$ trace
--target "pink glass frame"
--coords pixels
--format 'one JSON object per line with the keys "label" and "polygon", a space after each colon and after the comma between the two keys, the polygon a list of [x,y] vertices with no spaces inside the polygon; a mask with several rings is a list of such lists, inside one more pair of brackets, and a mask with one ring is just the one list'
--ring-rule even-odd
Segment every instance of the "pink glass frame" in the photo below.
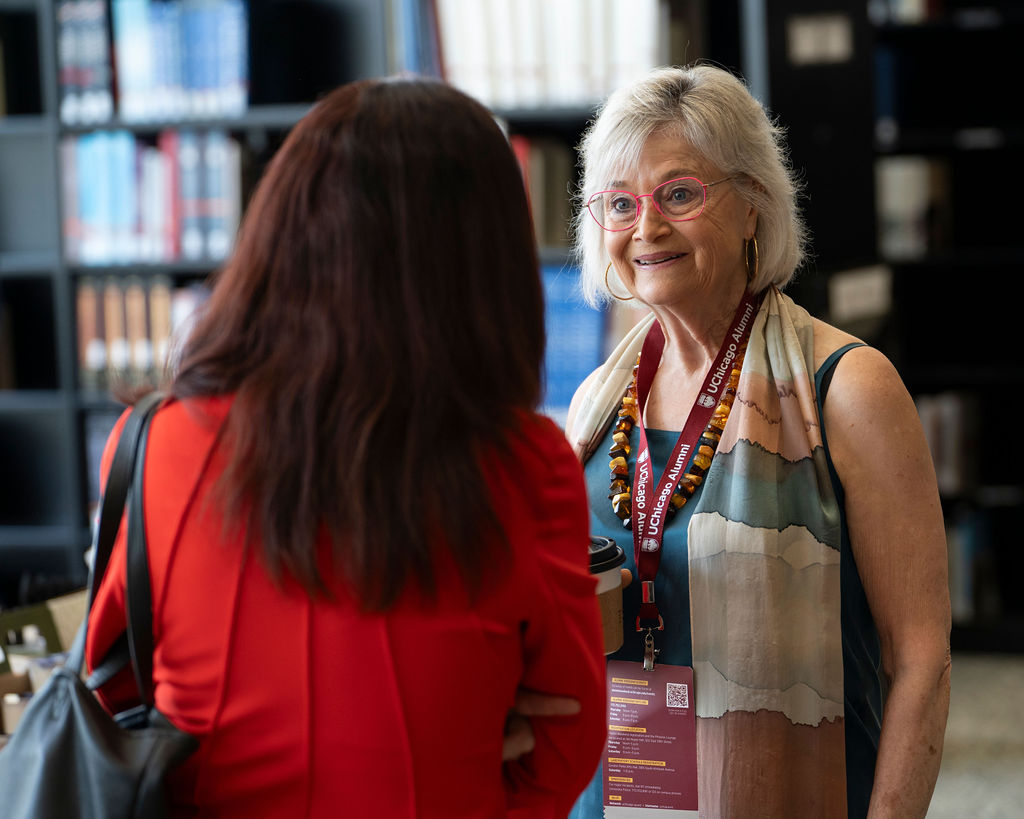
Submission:
{"label": "pink glass frame", "polygon": [[[650,193],[638,195],[626,190],[605,190],[594,193],[587,202],[588,212],[594,220],[603,230],[611,232],[618,232],[631,229],[639,222],[642,212],[642,198],[651,198],[653,206],[662,217],[668,221],[679,222],[690,221],[699,217],[703,212],[706,206],[708,197],[708,188],[734,178],[734,176],[730,176],[708,183],[701,182],[697,177],[685,176],[671,179],[659,184]],[[678,219],[670,218],[662,211],[654,197],[654,193],[665,186],[684,180],[691,180],[695,182],[702,188],[703,200],[699,208],[694,214]],[[637,204],[635,221],[624,227],[616,228],[609,228],[604,226],[591,209],[591,205],[596,197],[615,193],[628,195],[633,197]]]}

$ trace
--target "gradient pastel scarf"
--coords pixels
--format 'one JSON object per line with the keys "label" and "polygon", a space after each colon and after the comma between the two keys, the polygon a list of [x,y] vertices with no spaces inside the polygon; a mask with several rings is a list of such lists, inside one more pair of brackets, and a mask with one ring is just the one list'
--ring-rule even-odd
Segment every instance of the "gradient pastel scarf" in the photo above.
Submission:
{"label": "gradient pastel scarf", "polygon": [[[692,636],[696,694],[700,817],[846,816],[844,706],[840,579],[840,516],[825,457],[813,381],[813,327],[810,315],[775,288],[770,288],[755,319],[732,412],[688,528]],[[635,357],[654,318],[651,314],[633,328],[605,364],[579,408],[569,437],[582,461],[588,458],[601,438],[630,379]]]}

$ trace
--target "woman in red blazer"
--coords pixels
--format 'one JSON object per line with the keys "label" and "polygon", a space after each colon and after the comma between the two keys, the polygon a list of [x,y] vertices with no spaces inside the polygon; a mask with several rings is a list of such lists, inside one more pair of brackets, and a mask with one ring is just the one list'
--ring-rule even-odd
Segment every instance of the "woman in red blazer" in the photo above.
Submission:
{"label": "woman in red blazer", "polygon": [[[173,776],[170,795],[177,817],[564,817],[597,764],[604,737],[604,663],[593,581],[587,569],[588,517],[582,473],[559,428],[536,413],[544,345],[543,300],[528,208],[517,162],[489,111],[447,85],[414,79],[347,84],[323,98],[291,133],[268,168],[249,206],[237,243],[185,345],[148,439],[144,496],[154,609],[156,706],[177,725],[200,739],[200,748]],[[124,629],[124,531],[91,614],[87,660],[94,668]],[[533,751],[503,762],[505,724],[524,691],[569,697],[580,704],[575,714],[530,718]],[[133,685],[124,673],[102,689],[102,700],[111,711],[125,706]],[[104,475],[122,425],[108,441]]]}

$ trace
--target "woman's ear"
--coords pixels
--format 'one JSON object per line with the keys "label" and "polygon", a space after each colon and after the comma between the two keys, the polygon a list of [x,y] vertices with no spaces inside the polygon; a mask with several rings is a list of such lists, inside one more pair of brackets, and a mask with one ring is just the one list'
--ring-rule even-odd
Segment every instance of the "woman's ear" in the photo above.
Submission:
{"label": "woman's ear", "polygon": [[[758,212],[758,208],[752,203],[748,202],[747,207],[744,236],[748,240],[753,237],[756,231]],[[765,189],[761,183],[746,176],[746,181],[749,185],[751,189],[762,195],[765,193]]]}
{"label": "woman's ear", "polygon": [[758,213],[757,207],[752,204],[748,204],[748,209],[746,217],[744,235],[747,240],[753,238],[756,232]]}

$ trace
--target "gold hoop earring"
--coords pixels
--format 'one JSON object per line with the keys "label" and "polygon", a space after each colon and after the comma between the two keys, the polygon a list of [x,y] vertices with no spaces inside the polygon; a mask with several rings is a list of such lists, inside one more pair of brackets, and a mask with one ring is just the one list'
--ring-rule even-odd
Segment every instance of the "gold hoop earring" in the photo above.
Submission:
{"label": "gold hoop earring", "polygon": [[617,295],[612,291],[608,281],[608,276],[613,263],[611,261],[606,268],[604,280],[608,293],[614,298],[620,301],[626,302],[635,298],[635,296],[631,296],[627,298],[624,298]]}
{"label": "gold hoop earring", "polygon": [[[752,282],[756,277],[758,273],[759,263],[759,251],[756,236],[752,236],[750,239],[746,239],[744,247],[745,265],[747,274],[748,282]],[[751,243],[753,244],[754,256],[754,268],[751,272],[750,259],[750,254],[749,252]]]}

